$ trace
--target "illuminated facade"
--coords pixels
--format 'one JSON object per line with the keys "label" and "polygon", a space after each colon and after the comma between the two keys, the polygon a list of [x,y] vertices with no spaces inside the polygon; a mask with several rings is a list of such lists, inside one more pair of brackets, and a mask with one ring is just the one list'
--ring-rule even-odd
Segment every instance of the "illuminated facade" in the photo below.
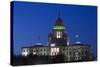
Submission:
{"label": "illuminated facade", "polygon": [[59,17],[58,17],[53,27],[51,32],[49,33],[48,38],[48,46],[44,46],[44,44],[40,43],[35,44],[35,46],[29,47],[23,47],[22,50],[22,56],[26,57],[30,55],[35,56],[49,56],[49,60],[50,58],[52,61],[52,57],[53,59],[57,57],[55,56],[62,56],[64,58],[63,61],[68,61],[66,62],[75,61],[79,61],[88,60],[92,60],[93,58],[93,56],[92,51],[90,46],[86,46],[86,45],[79,43],[81,42],[77,42],[73,45],[70,45],[69,42],[69,37],[63,22],[61,18]]}
{"label": "illuminated facade", "polygon": [[52,44],[55,44],[55,46],[64,46],[69,45],[68,42],[69,42],[68,35],[66,32],[66,30],[62,20],[60,17],[58,17],[55,24],[54,25],[52,30],[49,34],[48,38],[49,46],[52,46]]}

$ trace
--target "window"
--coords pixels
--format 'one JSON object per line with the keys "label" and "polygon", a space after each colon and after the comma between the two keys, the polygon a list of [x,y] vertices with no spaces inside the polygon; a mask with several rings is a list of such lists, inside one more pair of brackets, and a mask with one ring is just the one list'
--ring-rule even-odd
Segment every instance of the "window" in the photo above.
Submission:
{"label": "window", "polygon": [[59,51],[59,48],[51,48],[51,54],[50,52],[51,56],[53,56],[58,55]]}
{"label": "window", "polygon": [[57,38],[61,38],[62,34],[62,32],[58,31],[57,30],[56,35]]}
{"label": "window", "polygon": [[59,52],[59,48],[58,47],[56,51]]}
{"label": "window", "polygon": [[55,45],[55,43],[53,43],[52,42],[51,47],[54,47]]}
{"label": "window", "polygon": [[33,55],[37,54],[36,53],[36,49],[33,49]]}
{"label": "window", "polygon": [[22,52],[22,56],[27,56],[29,54],[29,50],[27,49],[23,49]]}
{"label": "window", "polygon": [[33,55],[37,54],[35,53],[37,52],[33,52]]}

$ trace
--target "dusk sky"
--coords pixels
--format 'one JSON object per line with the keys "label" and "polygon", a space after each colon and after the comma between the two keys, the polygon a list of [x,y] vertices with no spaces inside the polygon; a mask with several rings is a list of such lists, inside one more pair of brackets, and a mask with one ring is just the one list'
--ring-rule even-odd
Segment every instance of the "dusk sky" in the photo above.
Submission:
{"label": "dusk sky", "polygon": [[[85,44],[89,44],[92,48],[94,54],[96,55],[97,43],[97,7],[95,6],[89,6],[71,5],[55,4],[40,3],[26,2],[21,2],[15,1],[14,3],[14,7],[13,20],[14,18],[13,24],[14,28],[13,29],[14,47],[14,54],[21,54],[21,47],[24,47],[33,46],[35,43],[40,42],[44,43],[46,46],[48,42],[48,33],[52,31],[52,27],[54,24],[58,16],[58,15],[60,11],[60,16],[64,23],[66,27],[66,31],[69,36],[70,40],[70,44],[74,44],[77,40],[75,37],[75,35],[79,34],[79,39],[78,39],[81,43]],[[37,38],[40,37],[40,40]]]}

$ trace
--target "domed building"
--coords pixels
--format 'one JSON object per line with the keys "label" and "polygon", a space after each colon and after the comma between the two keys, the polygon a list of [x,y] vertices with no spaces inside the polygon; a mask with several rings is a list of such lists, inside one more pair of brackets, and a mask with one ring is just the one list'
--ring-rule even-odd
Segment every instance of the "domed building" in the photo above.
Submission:
{"label": "domed building", "polygon": [[83,43],[77,42],[73,45],[70,45],[69,41],[68,30],[66,33],[66,27],[65,29],[64,23],[60,17],[59,15],[55,23],[52,28],[52,31],[49,33],[48,38],[48,46],[44,46],[44,44],[42,43],[37,43],[33,46],[27,47],[22,47],[22,56],[26,57],[30,55],[35,56],[33,55],[38,56],[47,56],[49,57],[48,60],[54,60],[52,59],[56,58],[56,60],[60,58],[57,58],[57,56],[61,56],[63,57],[63,61],[67,62],[76,61],[92,60],[93,58],[92,50],[90,46],[82,44]]}
{"label": "domed building", "polygon": [[56,45],[54,46],[65,46],[69,44],[66,42],[70,42],[68,40],[68,33],[67,35],[66,30],[63,22],[61,18],[59,17],[58,17],[55,24],[54,25],[51,32],[50,33],[48,38],[49,44],[49,46],[52,46],[52,43]]}

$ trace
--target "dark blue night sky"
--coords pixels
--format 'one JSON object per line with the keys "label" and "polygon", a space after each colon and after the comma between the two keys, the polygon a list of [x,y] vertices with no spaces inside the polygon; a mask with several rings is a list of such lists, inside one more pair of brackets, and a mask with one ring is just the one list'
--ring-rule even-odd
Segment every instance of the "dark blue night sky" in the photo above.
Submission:
{"label": "dark blue night sky", "polygon": [[[82,43],[91,45],[93,52],[96,56],[97,42],[97,7],[95,6],[86,6],[74,5],[70,5],[54,4],[39,3],[27,2],[20,2],[16,1],[17,2],[14,2],[14,10],[13,19],[14,19],[13,23],[14,29],[13,27],[14,41],[14,54],[19,55],[17,54],[21,54],[21,47],[25,47],[34,45],[37,42],[41,42],[45,44],[49,43],[48,42],[48,35],[49,33],[52,29],[52,27],[56,20],[58,16],[58,15],[60,11],[60,16],[64,23],[66,27],[66,31],[69,35],[70,39],[70,44],[74,44],[76,40],[75,35],[77,34],[79,35],[79,39],[78,40]],[[37,38],[40,37],[40,40]]]}

